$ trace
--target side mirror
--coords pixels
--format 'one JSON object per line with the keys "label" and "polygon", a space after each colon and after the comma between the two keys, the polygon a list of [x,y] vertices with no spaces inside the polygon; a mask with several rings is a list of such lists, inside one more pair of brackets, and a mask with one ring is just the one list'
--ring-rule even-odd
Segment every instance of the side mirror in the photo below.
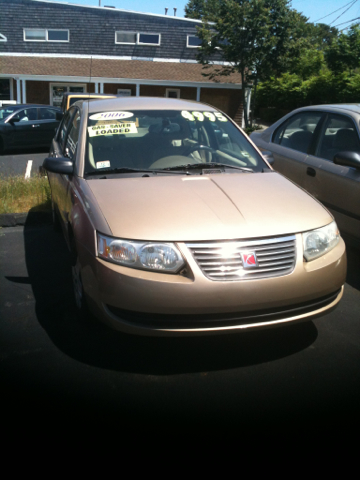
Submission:
{"label": "side mirror", "polygon": [[261,152],[263,156],[268,162],[271,165],[273,165],[274,161],[274,158],[272,152],[268,150],[266,150]]}
{"label": "side mirror", "polygon": [[344,151],[340,152],[339,152],[334,156],[333,161],[334,164],[345,166],[360,169],[360,154],[356,152]]}
{"label": "side mirror", "polygon": [[68,158],[62,157],[49,157],[44,160],[43,164],[43,168],[48,171],[55,173],[63,174],[68,175],[73,174],[74,168],[72,161],[71,162]]}
{"label": "side mirror", "polygon": [[20,117],[17,115],[13,116],[9,121],[9,123],[13,124],[16,123],[20,122]]}

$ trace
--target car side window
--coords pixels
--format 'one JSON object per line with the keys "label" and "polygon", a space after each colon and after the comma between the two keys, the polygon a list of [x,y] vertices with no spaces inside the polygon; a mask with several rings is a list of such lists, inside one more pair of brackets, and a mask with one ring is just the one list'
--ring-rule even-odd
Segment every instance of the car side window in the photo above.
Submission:
{"label": "car side window", "polygon": [[319,112],[303,112],[295,115],[289,119],[276,130],[272,142],[304,153],[307,153],[313,138],[315,130],[323,114]]}
{"label": "car side window", "polygon": [[65,115],[62,121],[62,123],[59,131],[58,140],[61,150],[64,151],[65,146],[66,136],[70,122],[72,116],[74,112],[74,110],[68,110]]}
{"label": "car side window", "polygon": [[322,130],[319,143],[316,154],[317,156],[330,161],[333,161],[334,156],[341,151],[360,152],[360,146],[359,135],[352,119],[343,115],[333,114],[329,114],[327,117]]}
{"label": "car side window", "polygon": [[39,120],[56,120],[56,110],[50,108],[46,108],[42,107],[40,108],[39,109]]}
{"label": "car side window", "polygon": [[19,118],[19,122],[25,122],[34,121],[38,119],[38,112],[37,114],[38,109],[36,108],[25,108],[27,109],[20,110],[15,116]]}
{"label": "car side window", "polygon": [[80,115],[79,110],[72,119],[69,125],[68,130],[68,135],[66,140],[66,144],[64,154],[66,156],[72,160],[74,160],[75,153],[79,137],[80,127]]}

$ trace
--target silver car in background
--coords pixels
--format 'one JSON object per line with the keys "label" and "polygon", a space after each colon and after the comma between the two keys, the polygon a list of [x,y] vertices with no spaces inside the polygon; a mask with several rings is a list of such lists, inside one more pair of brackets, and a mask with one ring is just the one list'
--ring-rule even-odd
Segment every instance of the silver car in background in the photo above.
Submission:
{"label": "silver car in background", "polygon": [[355,244],[360,245],[360,132],[359,128],[360,116],[360,104],[339,104],[335,105],[323,105],[301,108],[293,111],[262,132],[255,132],[251,134],[251,139],[270,160],[273,168],[306,190],[327,207],[334,216],[341,232]]}

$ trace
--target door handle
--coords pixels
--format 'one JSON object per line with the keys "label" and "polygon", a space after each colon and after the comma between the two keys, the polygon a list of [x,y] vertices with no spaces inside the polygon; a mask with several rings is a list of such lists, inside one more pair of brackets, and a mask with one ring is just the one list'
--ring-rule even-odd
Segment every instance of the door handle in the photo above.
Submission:
{"label": "door handle", "polygon": [[40,125],[38,124],[36,125],[32,125],[33,128],[40,127]]}
{"label": "door handle", "polygon": [[310,177],[315,177],[316,175],[316,170],[314,168],[308,167],[306,171],[307,175],[312,176]]}

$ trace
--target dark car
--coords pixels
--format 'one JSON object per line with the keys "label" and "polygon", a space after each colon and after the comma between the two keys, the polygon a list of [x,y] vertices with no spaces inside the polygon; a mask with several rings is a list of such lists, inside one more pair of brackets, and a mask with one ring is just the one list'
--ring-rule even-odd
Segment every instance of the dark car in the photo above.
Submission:
{"label": "dark car", "polygon": [[10,149],[36,148],[39,147],[49,147],[63,115],[61,109],[48,105],[20,104],[8,105],[0,108],[0,153]]}

